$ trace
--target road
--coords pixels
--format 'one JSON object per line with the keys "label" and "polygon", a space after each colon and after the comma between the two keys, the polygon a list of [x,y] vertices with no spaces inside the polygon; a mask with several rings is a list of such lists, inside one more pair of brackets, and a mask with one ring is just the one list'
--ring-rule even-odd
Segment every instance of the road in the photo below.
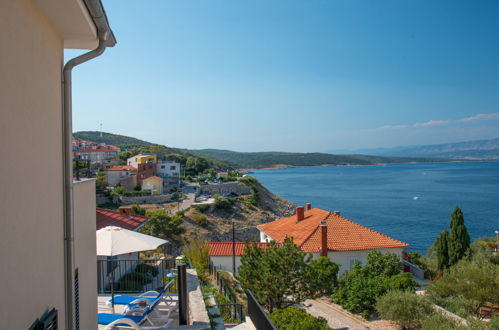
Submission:
{"label": "road", "polygon": [[303,304],[306,311],[310,314],[317,317],[322,317],[326,319],[328,323],[328,326],[334,329],[339,329],[344,330],[348,329],[355,330],[365,330],[369,329],[364,323],[353,318],[347,316],[343,313],[336,310],[327,304],[321,301],[317,300],[306,300]]}

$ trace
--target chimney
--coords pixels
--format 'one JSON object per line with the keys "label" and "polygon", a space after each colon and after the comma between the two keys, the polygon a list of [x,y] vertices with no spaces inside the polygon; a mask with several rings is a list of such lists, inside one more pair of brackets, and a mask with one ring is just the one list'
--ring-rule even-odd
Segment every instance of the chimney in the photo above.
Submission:
{"label": "chimney", "polygon": [[321,243],[321,249],[320,254],[321,256],[325,256],[327,257],[328,250],[327,243],[327,227],[326,222],[327,221],[323,220],[320,225]]}
{"label": "chimney", "polygon": [[127,217],[131,217],[132,215],[132,208],[130,207],[120,207],[119,209],[120,215]]}
{"label": "chimney", "polygon": [[297,222],[298,222],[304,219],[304,207],[297,207],[296,210],[296,218]]}
{"label": "chimney", "polygon": [[306,208],[307,212],[309,210],[311,210],[311,204],[310,203],[306,203]]}
{"label": "chimney", "polygon": [[333,211],[333,215],[341,216],[340,215],[340,211]]}

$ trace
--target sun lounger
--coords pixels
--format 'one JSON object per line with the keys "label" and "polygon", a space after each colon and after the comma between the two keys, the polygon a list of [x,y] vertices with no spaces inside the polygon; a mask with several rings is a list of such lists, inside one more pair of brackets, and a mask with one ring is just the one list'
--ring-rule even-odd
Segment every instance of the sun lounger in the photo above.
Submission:
{"label": "sun lounger", "polygon": [[[166,284],[164,288],[160,292],[154,291],[148,291],[137,296],[118,295],[114,297],[114,305],[128,305],[131,307],[136,307],[136,305],[140,305],[140,307],[145,307],[153,303],[158,297],[162,297],[162,301],[167,305],[171,305],[175,302],[172,297],[176,295],[174,294],[168,293],[169,288],[174,284],[174,280],[172,280]],[[108,306],[112,306],[113,299],[109,299],[106,303]]]}
{"label": "sun lounger", "polygon": [[[165,329],[174,321],[168,317],[175,308],[167,308],[167,315],[163,316],[157,315],[160,317],[151,317],[152,313],[160,314],[155,310],[161,301],[163,301],[163,296],[158,295],[158,296],[154,302],[145,308],[141,308],[135,307],[126,309],[124,314],[102,313],[98,313],[98,324],[107,325],[105,329],[112,329],[115,327],[120,327],[136,329]],[[160,320],[164,323],[161,326],[155,325],[153,321],[158,321]],[[149,324],[151,325],[144,325]]]}

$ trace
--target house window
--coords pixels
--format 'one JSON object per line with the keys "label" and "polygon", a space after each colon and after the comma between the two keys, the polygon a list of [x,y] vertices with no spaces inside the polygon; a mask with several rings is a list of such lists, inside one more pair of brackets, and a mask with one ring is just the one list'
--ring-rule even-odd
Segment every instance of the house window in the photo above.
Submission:
{"label": "house window", "polygon": [[163,165],[161,165],[161,169],[165,169],[165,166]]}
{"label": "house window", "polygon": [[176,168],[176,166],[170,166],[170,170],[175,170]]}

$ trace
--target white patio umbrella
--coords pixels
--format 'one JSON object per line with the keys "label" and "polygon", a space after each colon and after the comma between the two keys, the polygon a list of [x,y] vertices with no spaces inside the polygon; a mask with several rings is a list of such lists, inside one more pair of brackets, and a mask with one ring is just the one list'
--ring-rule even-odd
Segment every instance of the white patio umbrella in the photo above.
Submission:
{"label": "white patio umbrella", "polygon": [[[162,239],[114,226],[108,226],[96,231],[97,255],[100,256],[115,256],[128,253],[153,250],[169,241]],[[111,273],[112,277],[111,291],[112,295],[112,305],[114,309],[114,269]]]}

